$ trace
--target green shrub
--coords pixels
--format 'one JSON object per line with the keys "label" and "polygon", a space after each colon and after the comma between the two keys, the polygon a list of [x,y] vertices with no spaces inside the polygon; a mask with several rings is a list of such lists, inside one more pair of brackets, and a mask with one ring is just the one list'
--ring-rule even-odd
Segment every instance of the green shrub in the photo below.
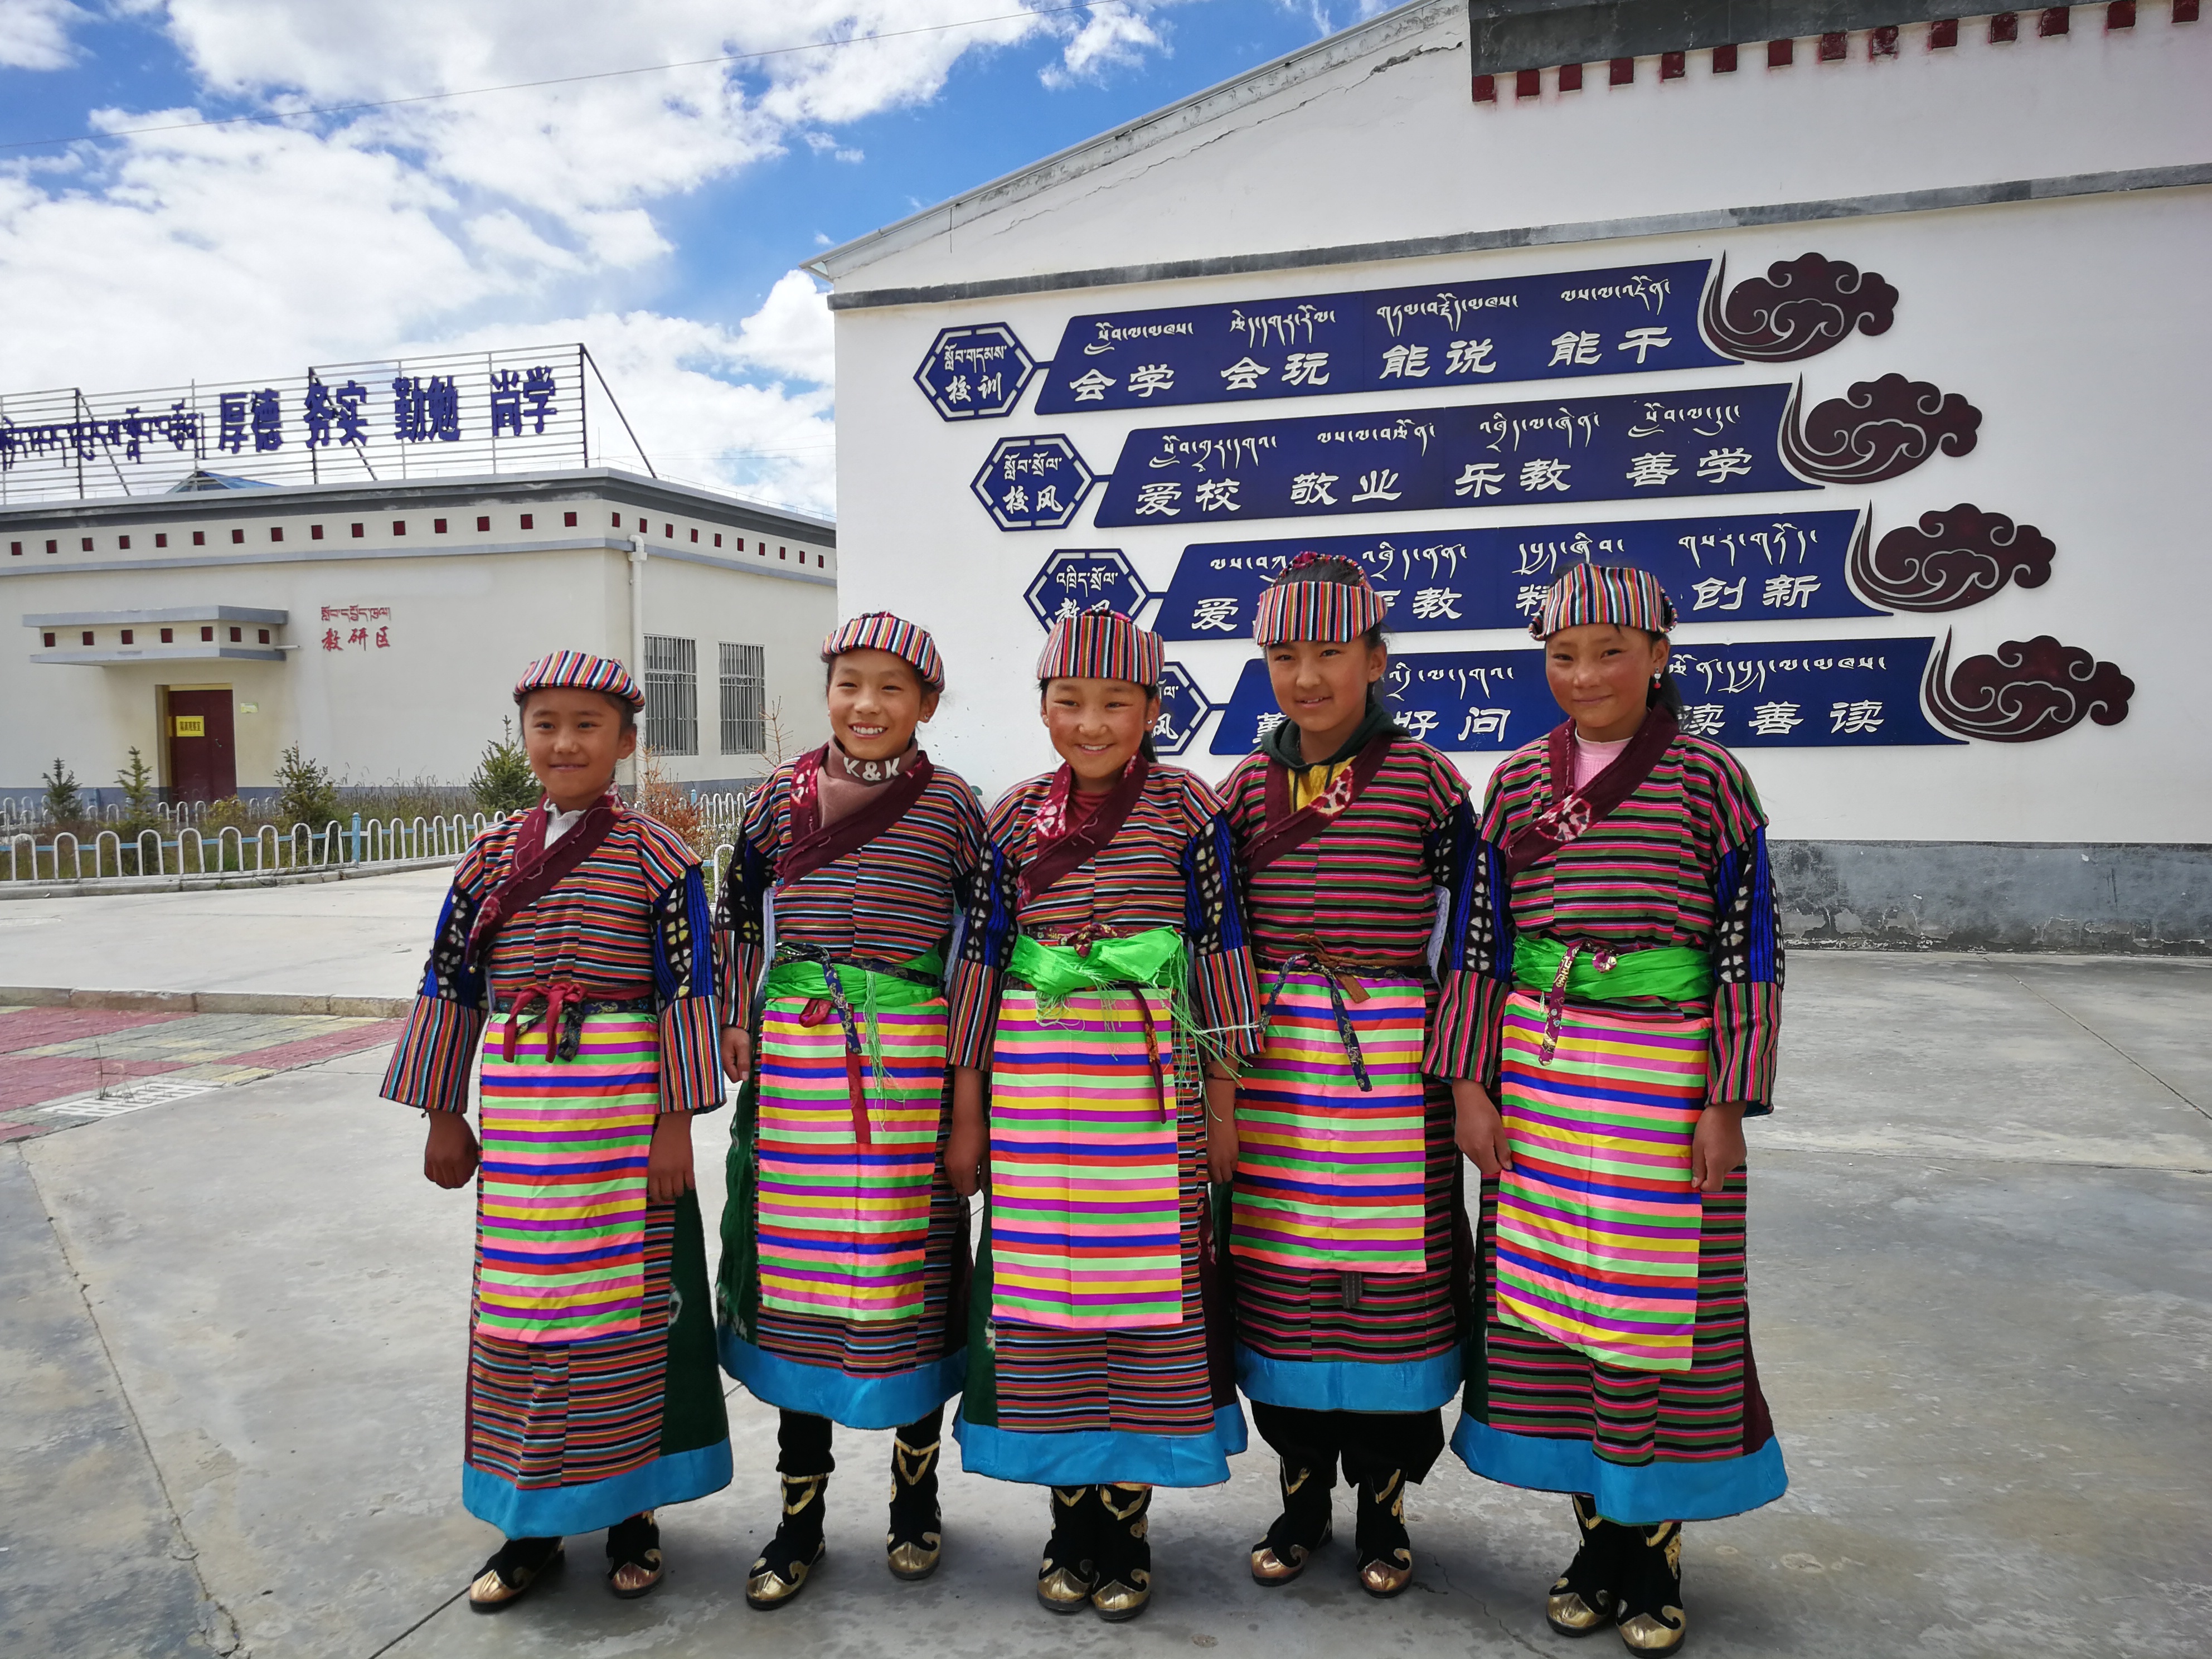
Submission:
{"label": "green shrub", "polygon": [[277,807],[280,820],[287,826],[303,823],[317,833],[341,815],[337,781],[326,767],[302,757],[296,743],[283,750],[275,773],[278,787]]}
{"label": "green shrub", "polygon": [[75,819],[82,815],[84,809],[77,781],[60,757],[57,757],[52,771],[43,776],[45,811],[49,817],[57,821]]}
{"label": "green shrub", "polygon": [[478,808],[488,814],[503,815],[534,805],[542,795],[541,787],[532,770],[525,750],[514,737],[511,721],[502,720],[502,738],[487,743],[478,767],[468,784]]}

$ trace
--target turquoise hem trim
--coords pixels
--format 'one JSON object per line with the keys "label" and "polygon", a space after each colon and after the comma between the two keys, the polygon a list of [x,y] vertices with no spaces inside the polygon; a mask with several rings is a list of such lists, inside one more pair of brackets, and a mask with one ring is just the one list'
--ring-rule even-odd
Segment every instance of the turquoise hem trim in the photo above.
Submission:
{"label": "turquoise hem trim", "polygon": [[726,1438],[708,1446],[661,1456],[641,1468],[586,1485],[522,1489],[487,1471],[464,1465],[463,1503],[471,1515],[498,1528],[507,1538],[563,1536],[603,1529],[641,1511],[702,1498],[727,1486],[733,1477],[731,1444]]}
{"label": "turquoise hem trim", "polygon": [[1249,1437],[1241,1405],[1233,1403],[1216,1408],[1211,1431],[1190,1436],[1115,1431],[1024,1432],[970,1424],[963,1414],[955,1419],[953,1433],[961,1449],[963,1471],[1006,1481],[1040,1486],[1085,1486],[1112,1483],[1144,1484],[1169,1487],[1200,1487],[1224,1484],[1231,1477],[1227,1459],[1247,1449]]}
{"label": "turquoise hem trim", "polygon": [[1237,1378],[1244,1394],[1256,1402],[1310,1410],[1379,1413],[1410,1413],[1437,1409],[1450,1402],[1460,1389],[1464,1371],[1459,1349],[1421,1361],[1394,1363],[1286,1361],[1264,1356],[1239,1343],[1237,1352]]}
{"label": "turquoise hem trim", "polygon": [[1656,1525],[1666,1521],[1709,1521],[1753,1510],[1783,1496],[1789,1486],[1778,1438],[1771,1438],[1754,1453],[1732,1459],[1624,1466],[1600,1458],[1584,1439],[1556,1439],[1509,1433],[1463,1414],[1451,1439],[1451,1448],[1474,1473],[1500,1483],[1534,1490],[1593,1495],[1600,1516],[1628,1525]]}
{"label": "turquoise hem trim", "polygon": [[759,1401],[778,1407],[827,1417],[839,1425],[862,1430],[895,1429],[917,1420],[963,1391],[966,1370],[966,1348],[911,1370],[882,1377],[853,1377],[830,1367],[805,1364],[768,1352],[725,1328],[717,1332],[722,1368]]}

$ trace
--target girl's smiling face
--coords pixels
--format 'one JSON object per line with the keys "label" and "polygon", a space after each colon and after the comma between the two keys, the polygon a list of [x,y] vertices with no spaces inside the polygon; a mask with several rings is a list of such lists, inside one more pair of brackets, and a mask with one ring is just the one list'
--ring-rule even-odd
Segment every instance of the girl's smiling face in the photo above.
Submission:
{"label": "girl's smiling face", "polygon": [[1160,715],[1158,694],[1127,680],[1065,678],[1048,680],[1043,688],[1042,717],[1055,749],[1068,764],[1081,793],[1099,793],[1115,784]]}
{"label": "girl's smiling face", "polygon": [[1303,752],[1310,761],[1318,762],[1334,753],[1357,731],[1366,713],[1369,687],[1381,680],[1387,670],[1388,653],[1381,644],[1302,641],[1280,642],[1266,647],[1266,659],[1272,689],[1280,709],[1300,730]]}
{"label": "girl's smiling face", "polygon": [[1643,722],[1656,677],[1663,672],[1670,651],[1666,637],[1611,623],[1589,623],[1563,629],[1551,635],[1545,642],[1546,673],[1550,690],[1564,712],[1573,720],[1578,736],[1593,742],[1613,742],[1632,736]]}
{"label": "girl's smiling face", "polygon": [[827,711],[838,743],[847,755],[855,760],[886,760],[902,754],[914,739],[917,726],[931,719],[938,706],[939,694],[926,686],[911,663],[889,652],[870,648],[842,652],[830,665],[827,690]]}
{"label": "girl's smiling face", "polygon": [[635,752],[637,738],[634,726],[623,720],[623,710],[611,697],[598,692],[566,688],[531,691],[522,712],[524,746],[532,770],[552,804],[563,811],[586,809],[605,795],[612,785],[617,763]]}

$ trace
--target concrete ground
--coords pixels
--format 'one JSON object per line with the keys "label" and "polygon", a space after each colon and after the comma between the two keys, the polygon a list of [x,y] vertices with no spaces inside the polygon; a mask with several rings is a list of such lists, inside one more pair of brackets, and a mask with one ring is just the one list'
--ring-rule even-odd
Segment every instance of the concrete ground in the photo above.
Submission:
{"label": "concrete ground", "polygon": [[[64,1659],[223,1652],[268,1656],[722,1655],[791,1650],[843,1656],[1382,1652],[1411,1656],[1595,1654],[1546,1630],[1542,1591],[1573,1547],[1565,1501],[1485,1484],[1448,1457],[1408,1503],[1419,1572],[1411,1594],[1376,1604],[1352,1588],[1349,1543],[1329,1546],[1296,1586],[1261,1591],[1243,1561],[1274,1508],[1271,1460],[1255,1449],[1223,1489],[1161,1494],[1154,1512],[1156,1605],[1130,1626],[1044,1614],[1029,1589],[1046,1522],[1040,1494],[948,1472],[946,1563],[927,1584],[898,1585],[880,1565],[887,1435],[841,1436],[826,1568],[800,1603],[769,1616],[744,1607],[743,1576],[775,1518],[772,1413],[732,1396],[738,1480],[726,1492],[663,1514],[669,1582],[640,1603],[606,1595],[596,1538],[573,1539],[565,1574],[500,1618],[473,1617],[457,1598],[496,1539],[459,1507],[458,1453],[471,1204],[422,1181],[418,1118],[373,1098],[384,1051],[375,1048],[0,1148],[0,1652]],[[1710,1656],[2176,1656],[2203,1654],[2212,1612],[2212,1233],[2211,963],[1799,954],[1792,962],[1781,1109],[1752,1128],[1753,1312],[1760,1368],[1793,1474],[1790,1495],[1758,1514],[1690,1528],[1684,1558],[1693,1651]],[[392,936],[417,954],[434,890],[392,899]],[[719,1212],[720,1117],[698,1127],[708,1212]],[[300,939],[318,938],[309,890],[274,895]]]}
{"label": "concrete ground", "polygon": [[439,906],[450,882],[451,870],[441,867],[362,880],[186,893],[76,896],[0,902],[0,986],[77,989],[283,994],[322,996],[410,997],[419,983]]}

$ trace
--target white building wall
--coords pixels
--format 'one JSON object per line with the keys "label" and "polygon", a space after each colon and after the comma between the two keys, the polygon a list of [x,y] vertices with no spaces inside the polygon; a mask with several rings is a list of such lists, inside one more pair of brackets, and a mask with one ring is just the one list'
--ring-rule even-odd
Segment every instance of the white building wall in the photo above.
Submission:
{"label": "white building wall", "polygon": [[[1748,758],[1784,835],[1805,840],[2212,842],[2212,749],[2194,641],[2212,592],[2192,506],[2212,362],[2201,289],[2212,261],[2212,203],[2200,186],[1570,244],[839,310],[840,541],[849,580],[845,605],[900,609],[939,633],[953,681],[931,748],[991,791],[1048,763],[1030,676],[1041,632],[1021,594],[1054,547],[1121,546],[1157,592],[1187,540],[1297,534],[1293,523],[1097,530],[1098,490],[1067,531],[1002,533],[969,495],[969,482],[999,438],[1061,431],[1103,471],[1131,428],[1233,418],[1225,406],[1036,416],[1034,386],[1009,420],[941,422],[908,378],[940,328],[1004,320],[1043,359],[1073,314],[1727,256],[1730,283],[1812,250],[1881,274],[1901,292],[1894,325],[1801,363],[1604,378],[1577,395],[1802,379],[1808,404],[1892,371],[1966,395],[1984,415],[1976,448],[1864,489],[1741,500],[1741,508],[1869,505],[1875,534],[1963,501],[2039,526],[2059,549],[2051,581],[1951,613],[1684,630],[1683,640],[1957,635],[1960,656],[2048,633],[2121,665],[2137,687],[2127,720],[2035,742],[1923,748],[1761,750]],[[841,294],[1571,222],[1691,212],[2205,161],[2212,30],[2170,27],[2165,4],[2148,4],[2135,31],[2104,34],[2100,8],[2078,8],[2074,35],[1992,47],[1969,21],[1955,52],[1929,52],[1923,27],[1905,29],[1898,58],[1818,64],[1804,40],[1793,69],[1770,70],[1752,46],[1735,75],[1715,76],[1698,52],[1685,80],[1662,83],[1646,59],[1633,86],[1611,88],[1595,64],[1581,92],[1478,106],[1470,100],[1463,7],[1412,8],[1327,73],[1218,94],[1222,113],[1099,167],[1022,181],[830,257]],[[1544,396],[1557,382],[1273,401],[1253,418]],[[1335,519],[1316,531],[1401,534],[1485,522],[1540,523],[1597,515],[1575,507]],[[1173,645],[1215,702],[1225,702],[1249,644]],[[1504,648],[1526,641],[1499,632],[1414,635],[1414,649]],[[1201,740],[1183,760],[1211,775],[1226,769]],[[1478,787],[1496,754],[1461,757]]]}

